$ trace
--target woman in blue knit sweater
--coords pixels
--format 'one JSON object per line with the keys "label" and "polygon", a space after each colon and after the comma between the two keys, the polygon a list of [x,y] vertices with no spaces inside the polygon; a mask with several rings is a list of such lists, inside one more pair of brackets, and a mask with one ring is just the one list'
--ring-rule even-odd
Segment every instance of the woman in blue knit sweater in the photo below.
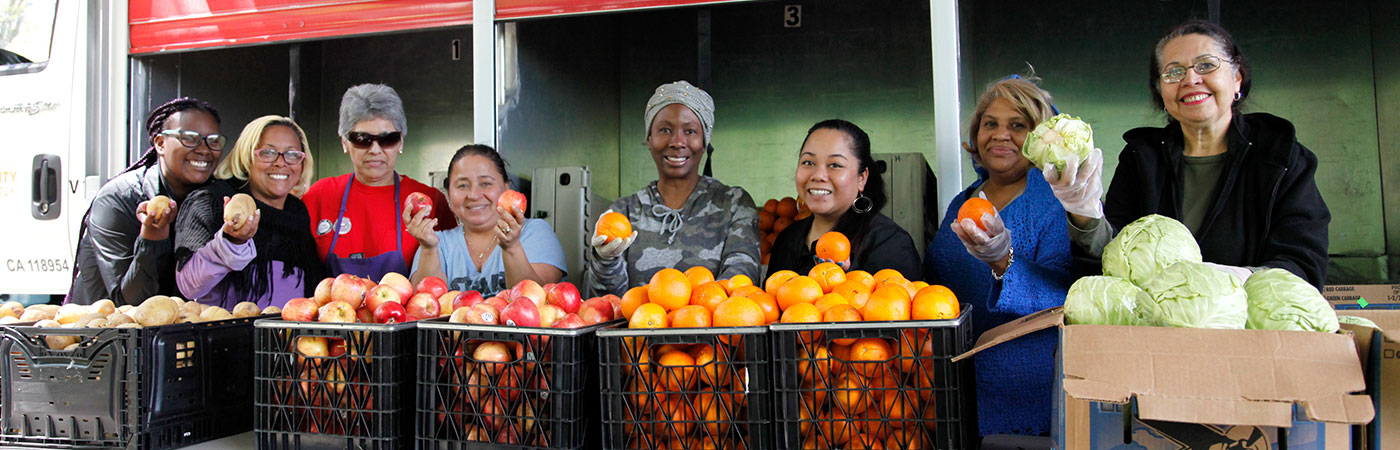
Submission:
{"label": "woman in blue knit sweater", "polygon": [[[969,142],[964,145],[980,177],[951,201],[941,227],[927,249],[924,267],[925,281],[950,287],[962,303],[971,305],[974,335],[1028,314],[1063,304],[1072,279],[1071,253],[1064,211],[1039,171],[1020,153],[1026,134],[1054,113],[1050,94],[1034,84],[1039,79],[1014,76],[990,84],[979,100],[969,130]],[[982,351],[975,359],[980,434],[1044,435],[1051,426],[1053,368],[1057,337],[1054,330],[1046,330]],[[988,199],[999,213],[982,217],[985,232],[967,218],[961,223],[953,222],[965,200],[976,195]]]}

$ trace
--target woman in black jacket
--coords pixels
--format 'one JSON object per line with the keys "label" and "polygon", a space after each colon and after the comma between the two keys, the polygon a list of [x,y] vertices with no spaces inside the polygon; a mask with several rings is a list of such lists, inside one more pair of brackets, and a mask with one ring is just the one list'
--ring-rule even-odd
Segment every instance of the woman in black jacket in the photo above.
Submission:
{"label": "woman in black jacket", "polygon": [[1166,127],[1134,129],[1124,134],[1126,144],[1105,202],[1100,204],[1102,156],[1096,149],[1081,165],[1073,164],[1061,175],[1048,166],[1044,174],[1071,218],[1070,235],[1080,248],[1096,259],[1117,230],[1143,216],[1157,213],[1183,222],[1195,235],[1205,261],[1244,280],[1254,271],[1272,267],[1285,269],[1321,288],[1326,276],[1329,212],[1314,181],[1318,158],[1296,139],[1294,127],[1288,120],[1264,113],[1242,114],[1239,110],[1250,92],[1251,74],[1249,63],[1229,33],[1218,25],[1204,21],[1191,21],[1176,27],[1159,41],[1152,54],[1149,85],[1154,103],[1170,115]]}

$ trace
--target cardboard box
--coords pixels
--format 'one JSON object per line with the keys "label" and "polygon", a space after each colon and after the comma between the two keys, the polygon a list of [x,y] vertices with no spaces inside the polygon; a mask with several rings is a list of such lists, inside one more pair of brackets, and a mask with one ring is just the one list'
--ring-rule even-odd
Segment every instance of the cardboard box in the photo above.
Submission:
{"label": "cardboard box", "polygon": [[[1376,413],[1375,420],[1363,429],[1360,448],[1370,450],[1391,450],[1400,449],[1400,293],[1400,285],[1348,285],[1344,286],[1328,286],[1326,296],[1340,315],[1348,315],[1366,318],[1377,324],[1378,328],[1348,325],[1344,324],[1342,329],[1353,332],[1364,369],[1367,383],[1367,394],[1372,397]],[[1357,298],[1365,298],[1367,302],[1366,308],[1360,308]]]}
{"label": "cardboard box", "polygon": [[1057,356],[1055,415],[1052,436],[1061,450],[1135,448],[1154,450],[1211,450],[1218,448],[1340,450],[1352,448],[1352,425],[1368,423],[1375,414],[1371,400],[1366,394],[1362,368],[1353,339],[1349,335],[1287,331],[1189,329],[1179,328],[1081,325],[1065,325],[1062,308],[1055,308],[1024,317],[984,333],[974,348],[954,360],[968,357],[981,350],[1042,329],[1059,327],[1061,340]]}
{"label": "cardboard box", "polygon": [[[1338,310],[1348,309],[1400,309],[1400,284],[1392,284],[1390,285],[1337,285],[1325,286],[1323,290],[1324,297]],[[1360,302],[1363,298],[1366,302],[1364,308]]]}

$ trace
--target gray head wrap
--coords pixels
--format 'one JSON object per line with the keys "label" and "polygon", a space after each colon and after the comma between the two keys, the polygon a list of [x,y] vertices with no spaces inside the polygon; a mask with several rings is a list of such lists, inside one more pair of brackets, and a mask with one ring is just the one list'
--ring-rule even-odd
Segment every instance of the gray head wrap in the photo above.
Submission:
{"label": "gray head wrap", "polygon": [[645,128],[649,131],[654,119],[661,109],[671,104],[683,104],[695,113],[700,119],[704,132],[704,140],[706,145],[711,144],[711,137],[714,124],[714,102],[712,97],[703,90],[685,81],[679,81],[658,86],[653,95],[648,101],[645,113]]}

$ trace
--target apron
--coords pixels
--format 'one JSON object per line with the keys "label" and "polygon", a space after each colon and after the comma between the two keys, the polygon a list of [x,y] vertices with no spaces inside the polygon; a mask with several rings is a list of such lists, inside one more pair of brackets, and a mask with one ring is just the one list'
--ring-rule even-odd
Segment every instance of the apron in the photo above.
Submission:
{"label": "apron", "polygon": [[[338,216],[334,224],[332,241],[325,260],[328,270],[327,275],[332,277],[341,274],[350,274],[375,280],[380,280],[386,273],[395,272],[408,276],[408,265],[403,256],[402,247],[402,219],[400,214],[394,214],[396,226],[396,250],[375,256],[358,258],[341,258],[335,255],[334,250],[338,240],[340,224],[343,219],[351,186],[354,182],[353,174],[347,183],[345,190],[342,196]],[[400,182],[396,171],[394,177],[394,189],[395,211],[400,211]]]}

